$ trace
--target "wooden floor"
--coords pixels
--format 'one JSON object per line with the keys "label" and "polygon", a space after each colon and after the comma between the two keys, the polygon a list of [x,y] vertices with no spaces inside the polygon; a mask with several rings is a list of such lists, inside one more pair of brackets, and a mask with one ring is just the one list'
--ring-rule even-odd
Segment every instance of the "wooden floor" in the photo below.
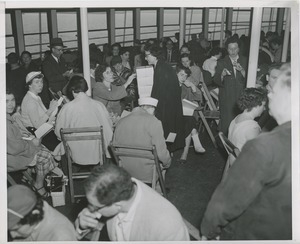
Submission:
{"label": "wooden floor", "polygon": [[[203,145],[206,150],[205,154],[196,154],[191,146],[186,164],[180,164],[175,161],[180,157],[183,150],[175,151],[172,163],[166,174],[166,187],[171,190],[168,194],[168,198],[177,208],[187,222],[191,234],[192,231],[196,236],[207,204],[214,190],[220,181],[225,163],[226,155],[221,145],[217,150],[213,145],[206,131],[200,131],[200,138]],[[77,215],[86,205],[86,199],[79,200],[76,204],[69,204],[69,198],[67,195],[67,204],[61,207],[57,207],[57,209],[68,217],[72,221],[76,220]],[[105,234],[103,238],[103,240],[106,240]],[[190,237],[193,239],[198,239],[195,237]],[[215,130],[213,134],[217,134]]]}

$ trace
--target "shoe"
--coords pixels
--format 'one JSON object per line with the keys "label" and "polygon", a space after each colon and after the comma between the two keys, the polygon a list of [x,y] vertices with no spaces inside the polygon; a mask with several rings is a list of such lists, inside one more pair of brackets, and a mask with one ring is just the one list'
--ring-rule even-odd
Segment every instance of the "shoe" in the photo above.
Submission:
{"label": "shoe", "polygon": [[186,164],[187,162],[187,160],[185,159],[177,159],[176,162],[182,164]]}
{"label": "shoe", "polygon": [[198,149],[195,148],[195,152],[197,153],[201,153],[202,154],[206,152],[206,150],[202,147]]}

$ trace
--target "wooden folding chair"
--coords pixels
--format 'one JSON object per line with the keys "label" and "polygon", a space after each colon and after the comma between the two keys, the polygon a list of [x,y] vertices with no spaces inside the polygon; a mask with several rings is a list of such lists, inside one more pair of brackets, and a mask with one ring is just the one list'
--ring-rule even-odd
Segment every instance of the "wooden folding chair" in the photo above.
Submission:
{"label": "wooden folding chair", "polygon": [[[235,159],[239,155],[240,151],[224,134],[223,132],[219,132],[219,134],[218,134],[221,141],[229,157],[229,155],[232,155]],[[227,172],[230,167],[229,160],[227,160],[223,173],[222,179],[224,179]]]}
{"label": "wooden folding chair", "polygon": [[[159,182],[163,195],[163,196],[167,198],[167,195],[164,181],[157,153],[155,146],[150,147],[132,146],[116,144],[111,143],[109,147],[111,151],[113,157],[118,166],[123,167],[125,162],[125,167],[124,167],[126,170],[126,158],[135,158],[148,159],[152,160],[155,165],[154,170],[153,168],[152,180],[151,185],[153,189],[155,189],[157,180],[157,175],[158,177]],[[131,175],[134,177],[138,179],[135,175]]]}
{"label": "wooden folding chair", "polygon": [[99,162],[101,162],[101,156],[104,164],[106,162],[106,158],[105,154],[106,150],[104,142],[103,133],[103,129],[102,125],[97,127],[92,127],[70,128],[63,128],[60,130],[61,138],[65,149],[66,157],[67,155],[68,174],[69,186],[71,201],[73,203],[75,202],[75,198],[84,197],[84,195],[75,195],[74,188],[74,180],[87,178],[91,172],[83,172],[73,173],[72,166],[73,161],[71,155],[71,151],[68,142],[73,141],[85,141],[94,140],[95,142],[100,141],[99,146]]}

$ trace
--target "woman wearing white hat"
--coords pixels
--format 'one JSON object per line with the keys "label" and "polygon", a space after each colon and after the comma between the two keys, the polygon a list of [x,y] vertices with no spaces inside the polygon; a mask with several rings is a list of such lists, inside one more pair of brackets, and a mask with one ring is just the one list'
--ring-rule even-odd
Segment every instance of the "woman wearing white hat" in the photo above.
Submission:
{"label": "woman wearing white hat", "polygon": [[[23,100],[21,106],[21,110],[22,120],[24,125],[28,130],[32,132],[34,131],[46,122],[51,124],[55,123],[55,114],[53,113],[58,107],[57,101],[53,100],[50,103],[49,109],[47,110],[42,101],[39,95],[42,91],[43,87],[43,74],[40,72],[30,72],[26,77],[26,86],[28,87],[28,91]],[[52,152],[59,143],[59,142],[54,134],[50,132],[47,136],[44,137],[42,143]]]}

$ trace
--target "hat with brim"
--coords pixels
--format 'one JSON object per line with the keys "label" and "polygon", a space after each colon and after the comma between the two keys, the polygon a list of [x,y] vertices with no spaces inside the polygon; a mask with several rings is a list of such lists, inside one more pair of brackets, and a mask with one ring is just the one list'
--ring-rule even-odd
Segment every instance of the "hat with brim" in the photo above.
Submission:
{"label": "hat with brim", "polygon": [[33,71],[35,72],[31,72],[27,74],[26,79],[26,84],[31,81],[35,78],[42,78],[45,76],[39,71]]}
{"label": "hat with brim", "polygon": [[53,38],[52,40],[51,38],[50,44],[51,45],[47,46],[51,48],[56,46],[60,46],[64,48],[68,47],[66,46],[65,45],[64,47],[63,42],[61,38]]}
{"label": "hat with brim", "polygon": [[143,98],[139,98],[138,102],[140,106],[145,105],[147,105],[155,107],[157,106],[158,100],[154,98],[150,97],[141,97]]}
{"label": "hat with brim", "polygon": [[29,188],[23,185],[15,185],[8,188],[7,196],[8,196],[7,208],[8,218],[8,229],[10,229],[14,227],[22,219],[33,209],[37,202],[37,197],[35,193]]}

